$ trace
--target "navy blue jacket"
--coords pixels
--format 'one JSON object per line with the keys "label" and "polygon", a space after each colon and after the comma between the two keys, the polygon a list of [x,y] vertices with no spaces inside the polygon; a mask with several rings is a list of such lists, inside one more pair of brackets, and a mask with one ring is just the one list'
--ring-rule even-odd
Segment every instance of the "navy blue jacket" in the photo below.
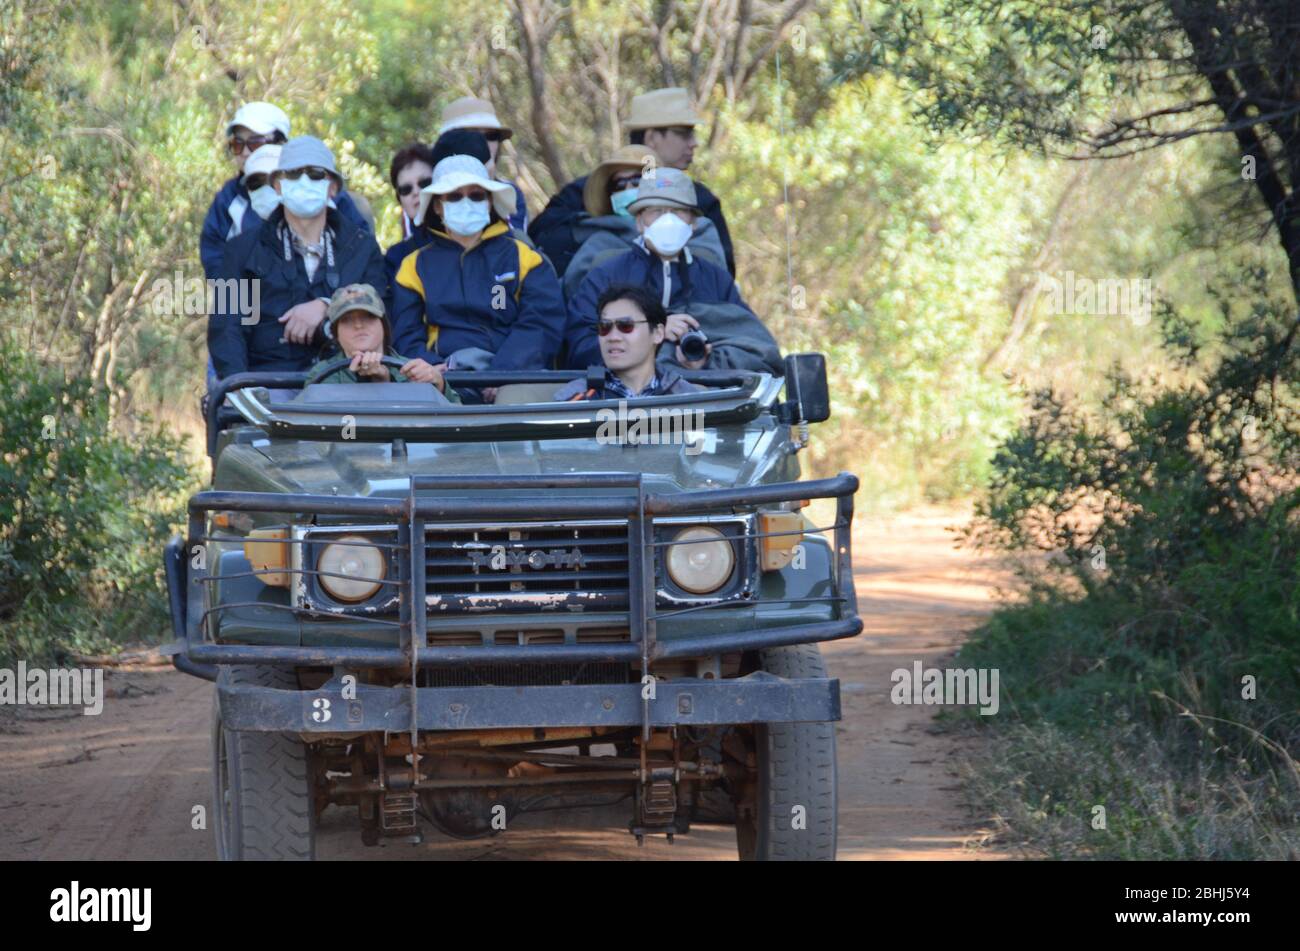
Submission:
{"label": "navy blue jacket", "polygon": [[[563,276],[580,243],[575,236],[573,224],[587,213],[583,201],[583,190],[588,176],[583,176],[564,186],[549,202],[544,210],[528,227],[528,233],[539,249],[545,253],[554,265],[559,275]],[[713,222],[717,229],[725,254],[727,271],[734,277],[736,269],[733,245],[719,199],[699,181],[693,181],[701,212]]]}
{"label": "navy blue jacket", "polygon": [[[383,257],[373,235],[332,208],[327,213],[327,227],[333,230],[334,268],[323,258],[309,283],[302,257],[292,250],[286,262],[280,228],[284,223],[284,210],[278,207],[267,221],[227,241],[217,278],[240,283],[214,289],[208,332],[208,346],[218,378],[246,371],[302,371],[314,364],[328,341],[323,323],[309,346],[283,342],[284,327],[277,319],[297,304],[330,296],[340,287],[354,283],[369,283],[384,295],[386,288]],[[253,322],[250,306],[253,280],[258,280],[258,312]]]}
{"label": "navy blue jacket", "polygon": [[566,317],[562,292],[553,267],[523,241],[512,237],[506,224],[498,220],[487,227],[479,244],[467,251],[440,230],[428,232],[427,243],[404,256],[398,269],[392,293],[393,346],[405,356],[442,364],[456,350],[473,347],[494,353],[490,368],[500,370],[549,368],[559,348]]}
{"label": "navy blue jacket", "polygon": [[[244,211],[241,220],[241,233],[260,223],[261,219],[248,203],[249,195],[241,180],[241,176],[237,175],[227,181],[216,194],[206,215],[201,232],[200,245],[201,262],[207,278],[212,279],[216,277],[220,268],[222,256],[233,222],[229,207],[237,197],[243,199]],[[339,211],[356,224],[365,228],[369,227],[345,189],[333,199]]]}
{"label": "navy blue jacket", "polygon": [[[570,301],[565,334],[563,363],[566,368],[584,369],[603,362],[595,328],[598,318],[596,304],[601,292],[616,284],[630,284],[643,287],[661,301],[664,288],[663,260],[639,244],[632,249],[593,268]],[[753,315],[741,297],[735,281],[720,267],[693,255],[688,265],[684,260],[685,253],[669,264],[671,285],[669,301],[666,307],[668,313],[687,312],[691,304],[733,304]]]}

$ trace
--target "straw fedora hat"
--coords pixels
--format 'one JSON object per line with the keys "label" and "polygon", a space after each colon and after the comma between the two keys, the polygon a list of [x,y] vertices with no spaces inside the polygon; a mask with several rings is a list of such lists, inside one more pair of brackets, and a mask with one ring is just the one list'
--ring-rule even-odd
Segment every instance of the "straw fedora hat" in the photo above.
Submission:
{"label": "straw fedora hat", "polygon": [[627,170],[647,170],[646,159],[655,160],[653,150],[643,145],[625,145],[617,150],[609,157],[602,161],[588,177],[583,190],[583,201],[586,211],[594,217],[613,214],[613,210],[608,192],[608,183],[616,172]]}
{"label": "straw fedora hat", "polygon": [[702,119],[693,108],[686,89],[679,87],[669,87],[646,92],[633,98],[624,128],[629,131],[676,126],[694,126],[702,124]]}

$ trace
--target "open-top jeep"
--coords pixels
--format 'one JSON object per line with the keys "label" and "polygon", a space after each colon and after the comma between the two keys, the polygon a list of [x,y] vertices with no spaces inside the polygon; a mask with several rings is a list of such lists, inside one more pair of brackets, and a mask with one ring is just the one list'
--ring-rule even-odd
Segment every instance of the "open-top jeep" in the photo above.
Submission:
{"label": "open-top jeep", "polygon": [[[213,726],[215,831],[221,858],[314,858],[316,818],[328,805],[355,806],[367,845],[389,836],[419,841],[422,820],[454,837],[494,834],[528,809],[628,800],[633,835],[682,834],[703,818],[735,822],[741,858],[833,859],[836,846],[835,732],[839,682],[828,678],[816,643],[860,632],[850,563],[853,475],[800,482],[797,452],[829,410],[824,359],[807,353],[787,358],[785,382],[768,374],[721,371],[684,373],[701,391],[626,401],[552,401],[555,390],[580,372],[449,373],[450,386],[499,389],[495,404],[449,404],[431,384],[324,384],[297,374],[244,374],[221,381],[207,409],[213,484],[189,502],[188,538],[174,538],[165,553],[179,669],[217,681]],[[804,508],[835,513],[814,526]]]}

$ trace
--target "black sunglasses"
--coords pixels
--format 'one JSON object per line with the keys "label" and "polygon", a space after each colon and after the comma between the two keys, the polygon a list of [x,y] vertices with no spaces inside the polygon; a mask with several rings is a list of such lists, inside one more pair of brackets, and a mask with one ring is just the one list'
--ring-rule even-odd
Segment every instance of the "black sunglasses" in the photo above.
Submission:
{"label": "black sunglasses", "polygon": [[467,198],[472,201],[478,202],[487,200],[488,196],[487,192],[480,190],[464,194],[458,192],[446,194],[441,196],[443,201],[452,203],[459,202],[463,198]]}
{"label": "black sunglasses", "polygon": [[330,177],[330,171],[319,167],[307,167],[298,169],[279,171],[276,173],[283,178],[291,180],[296,180],[305,174],[310,180],[317,181]]}
{"label": "black sunglasses", "polygon": [[417,188],[421,190],[432,183],[432,176],[427,176],[418,180],[418,183],[407,183],[402,185],[397,188],[397,192],[400,197],[405,197]]}
{"label": "black sunglasses", "polygon": [[609,191],[611,195],[631,188],[638,188],[642,174],[638,173],[634,175],[625,177],[612,177],[609,183]]}
{"label": "black sunglasses", "polygon": [[492,142],[496,142],[503,141],[505,137],[504,132],[501,130],[488,129],[483,131],[482,133],[487,141]]}
{"label": "black sunglasses", "polygon": [[251,153],[264,145],[271,144],[281,141],[279,133],[258,135],[243,137],[233,135],[228,138],[228,147],[232,155],[239,155],[246,147]]}
{"label": "black sunglasses", "polygon": [[270,174],[262,173],[258,173],[250,176],[245,179],[244,184],[247,191],[251,192],[256,191],[269,183]]}
{"label": "black sunglasses", "polygon": [[597,334],[602,337],[607,336],[613,329],[617,328],[618,332],[625,335],[633,332],[636,325],[644,323],[649,324],[648,319],[637,320],[632,318],[617,318],[612,320],[600,319],[597,323]]}

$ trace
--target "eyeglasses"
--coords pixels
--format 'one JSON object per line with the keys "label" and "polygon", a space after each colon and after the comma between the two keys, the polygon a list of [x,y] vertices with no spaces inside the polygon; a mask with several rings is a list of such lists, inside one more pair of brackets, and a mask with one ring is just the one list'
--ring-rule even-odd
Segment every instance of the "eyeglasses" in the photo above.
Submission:
{"label": "eyeglasses", "polygon": [[482,133],[488,142],[499,142],[504,140],[505,136],[504,132],[502,130],[492,129],[482,130]]}
{"label": "eyeglasses", "polygon": [[632,318],[617,318],[612,320],[600,319],[597,323],[597,335],[605,338],[615,327],[621,335],[632,334],[636,325],[649,323],[648,319],[637,320]]}
{"label": "eyeglasses", "polygon": [[269,183],[269,174],[262,173],[258,173],[247,177],[244,181],[245,189],[250,192],[256,191]]}
{"label": "eyeglasses", "polygon": [[612,194],[632,188],[638,188],[642,176],[638,173],[633,175],[616,177],[611,178],[609,192]]}
{"label": "eyeglasses", "polygon": [[228,140],[228,148],[232,155],[239,155],[246,147],[251,153],[264,145],[275,143],[279,137],[277,133],[250,136],[248,137],[230,136]]}
{"label": "eyeglasses", "polygon": [[296,180],[305,174],[310,179],[314,181],[319,181],[331,176],[328,170],[318,167],[306,167],[297,169],[278,171],[277,174],[285,179]]}
{"label": "eyeglasses", "polygon": [[397,188],[397,192],[400,197],[406,197],[417,188],[421,190],[428,186],[432,183],[432,176],[427,176],[420,179],[415,183],[407,183],[402,185]]}
{"label": "eyeglasses", "polygon": [[453,203],[458,202],[464,198],[477,202],[485,201],[489,198],[487,192],[482,190],[477,190],[464,194],[457,192],[450,193],[441,196],[443,201]]}

